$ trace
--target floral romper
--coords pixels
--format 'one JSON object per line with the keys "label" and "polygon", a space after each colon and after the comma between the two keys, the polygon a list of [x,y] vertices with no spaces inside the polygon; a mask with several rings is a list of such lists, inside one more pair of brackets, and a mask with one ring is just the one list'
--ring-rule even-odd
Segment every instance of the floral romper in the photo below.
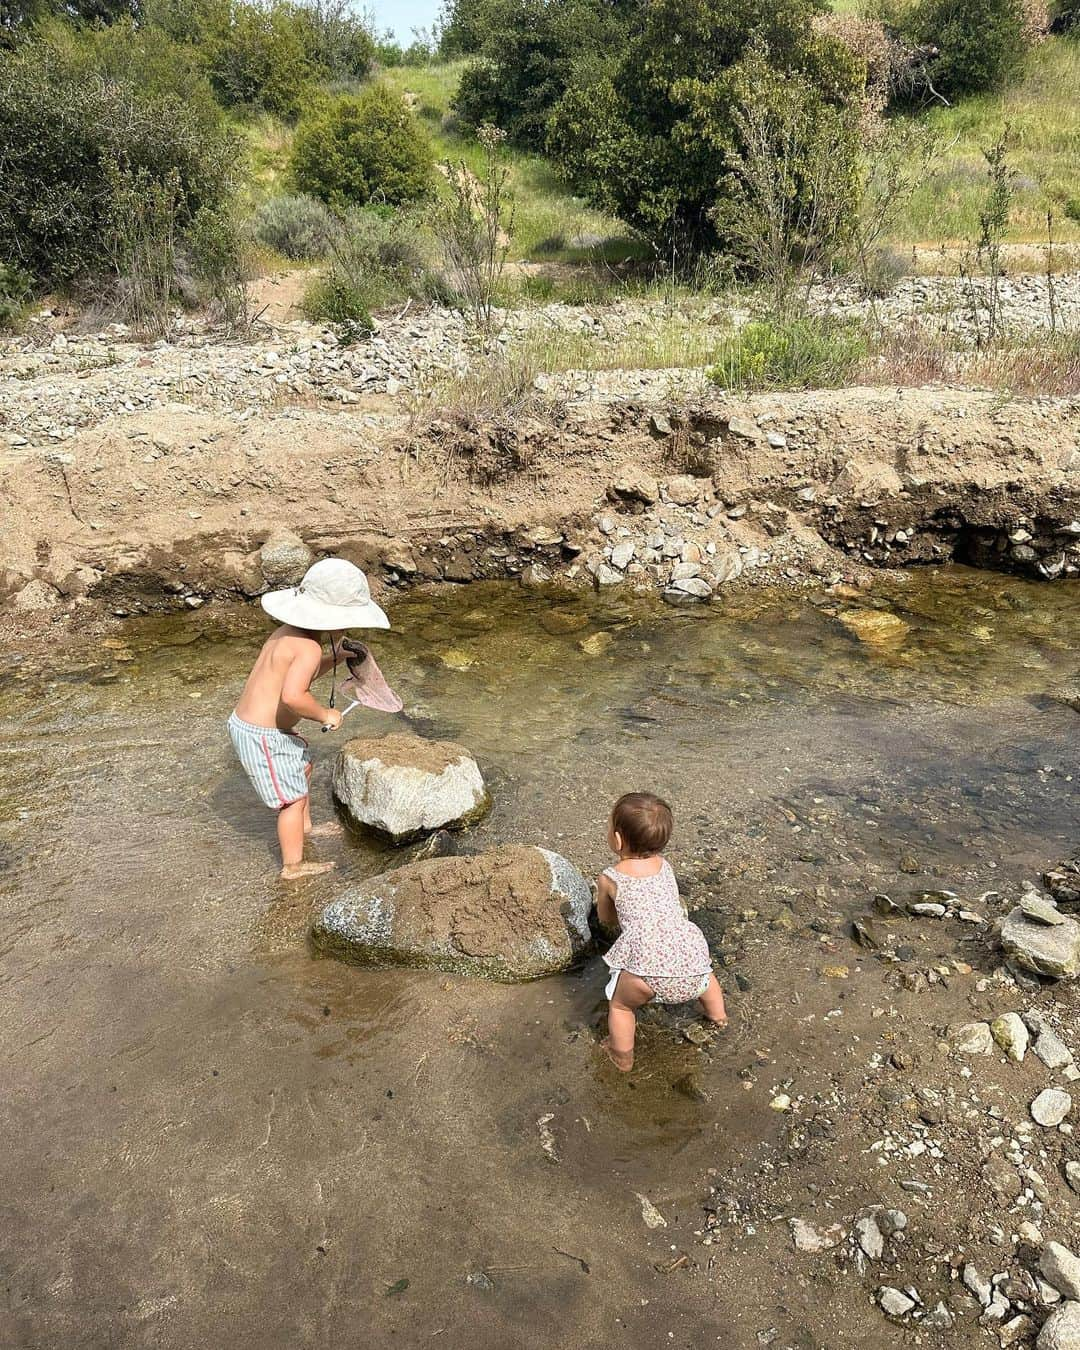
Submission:
{"label": "floral romper", "polygon": [[615,906],[621,933],[603,958],[613,972],[604,992],[612,998],[620,971],[625,970],[643,979],[653,989],[655,1001],[670,1004],[689,1002],[699,997],[706,989],[711,971],[710,953],[703,932],[684,915],[674,872],[665,859],[658,873],[638,878],[608,867],[604,873],[615,885]]}

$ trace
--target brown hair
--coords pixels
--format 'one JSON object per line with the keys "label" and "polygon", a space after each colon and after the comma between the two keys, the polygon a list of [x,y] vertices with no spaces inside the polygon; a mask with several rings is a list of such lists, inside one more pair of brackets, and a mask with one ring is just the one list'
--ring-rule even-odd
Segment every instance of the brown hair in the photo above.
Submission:
{"label": "brown hair", "polygon": [[634,854],[647,856],[662,851],[670,839],[673,829],[673,815],[669,804],[656,795],[648,793],[626,793],[616,802],[611,815],[612,827],[622,838],[624,848]]}

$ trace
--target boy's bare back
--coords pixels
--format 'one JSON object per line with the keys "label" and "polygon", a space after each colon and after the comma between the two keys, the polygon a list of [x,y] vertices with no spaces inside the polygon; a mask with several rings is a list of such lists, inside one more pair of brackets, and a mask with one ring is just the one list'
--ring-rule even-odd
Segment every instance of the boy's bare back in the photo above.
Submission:
{"label": "boy's bare back", "polygon": [[256,726],[274,727],[287,732],[293,730],[300,719],[296,705],[311,701],[310,686],[320,673],[323,655],[320,641],[313,635],[290,625],[282,625],[275,630],[265,642],[246,682],[235,711],[239,718]]}

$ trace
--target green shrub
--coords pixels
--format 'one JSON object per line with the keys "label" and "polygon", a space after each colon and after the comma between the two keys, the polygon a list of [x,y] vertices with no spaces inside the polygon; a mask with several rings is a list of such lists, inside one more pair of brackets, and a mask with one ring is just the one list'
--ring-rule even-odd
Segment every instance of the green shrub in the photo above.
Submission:
{"label": "green shrub", "polygon": [[329,323],[335,327],[343,341],[350,344],[374,332],[374,322],[366,302],[367,290],[362,281],[351,277],[341,270],[332,268],[327,274],[316,279],[305,294],[303,307],[307,316],[314,321]]}
{"label": "green shrub", "polygon": [[431,191],[433,162],[430,146],[402,98],[383,84],[374,84],[355,96],[346,95],[324,100],[298,127],[291,163],[292,178],[298,190],[318,198],[339,210],[371,202],[396,205],[421,198]]}
{"label": "green shrub", "polygon": [[1080,223],[1080,197],[1074,197],[1067,200],[1064,207],[1065,215],[1070,219]]}
{"label": "green shrub", "polygon": [[0,209],[0,254],[23,267],[40,285],[64,285],[117,273],[124,255],[124,235],[133,198],[128,188],[135,181],[144,188],[165,184],[175,200],[175,229],[180,243],[200,210],[222,210],[230,200],[233,174],[240,159],[239,146],[223,127],[219,110],[188,103],[177,93],[145,94],[126,81],[91,77],[46,43],[24,43],[17,54],[0,63],[0,164],[4,165]]}
{"label": "green shrub", "polygon": [[305,312],[313,319],[338,323],[361,320],[363,314],[408,299],[448,299],[447,289],[435,267],[433,242],[416,215],[371,208],[350,210],[341,221],[331,243],[330,262],[324,275],[314,279],[304,299]]}
{"label": "green shrub", "polygon": [[285,257],[294,260],[310,260],[323,257],[327,252],[334,229],[334,219],[325,204],[312,197],[303,195],[285,195],[270,199],[259,206],[252,215],[250,230],[254,239]]}
{"label": "green shrub", "polygon": [[929,72],[934,88],[948,99],[1001,89],[1022,65],[1028,46],[1022,0],[917,0],[903,20],[905,29],[914,42],[936,48],[939,53],[930,61]]}
{"label": "green shrub", "polygon": [[23,269],[16,265],[0,263],[0,329],[16,327],[21,319],[26,306],[33,296],[33,278]]}
{"label": "green shrub", "polygon": [[829,320],[803,318],[785,322],[751,322],[723,340],[715,362],[707,371],[710,380],[726,389],[753,390],[828,387],[844,385],[867,352],[866,337],[857,325]]}
{"label": "green shrub", "polygon": [[207,67],[216,94],[224,105],[258,109],[289,120],[298,117],[317,74],[311,57],[310,34],[294,5],[273,0],[265,6],[245,3],[232,3],[219,26],[208,34]]}

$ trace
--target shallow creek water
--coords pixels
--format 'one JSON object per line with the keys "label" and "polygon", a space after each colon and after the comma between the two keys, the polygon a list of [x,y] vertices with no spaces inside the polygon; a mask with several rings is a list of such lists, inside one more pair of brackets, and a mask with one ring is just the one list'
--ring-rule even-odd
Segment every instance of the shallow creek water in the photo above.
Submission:
{"label": "shallow creek water", "polygon": [[[13,1324],[48,1332],[13,1344],[201,1344],[210,1332],[237,1345],[309,1345],[361,1307],[394,1334],[414,1324],[382,1296],[397,1276],[437,1259],[453,1267],[453,1296],[441,1290],[446,1325],[470,1325],[463,1272],[521,1244],[526,1196],[567,1252],[586,1242],[593,1198],[669,1184],[714,1127],[714,1110],[670,1093],[670,1078],[686,1064],[660,1019],[642,1028],[659,1070],[629,1093],[591,1049],[603,982],[598,966],[518,989],[417,972],[361,972],[310,956],[305,937],[309,911],[344,882],[386,866],[386,850],[351,836],[317,845],[339,871],[292,891],[275,882],[273,823],[232,760],[223,725],[266,626],[257,612],[211,609],[171,619],[130,622],[93,649],[61,648],[48,668],[9,651],[0,665],[0,967],[6,1107],[7,1233]],[[720,956],[727,916],[803,893],[834,918],[862,910],[875,890],[1016,885],[1076,846],[1078,714],[1051,695],[1076,678],[1080,648],[1080,590],[955,569],[880,581],[872,600],[755,592],[699,609],[673,610],[651,599],[476,586],[390,601],[394,629],[372,645],[407,708],[404,719],[356,711],[346,730],[371,735],[402,725],[467,744],[483,766],[496,806],[467,842],[534,841],[561,850],[590,875],[604,865],[604,819],[611,800],[634,787],[669,797],[678,823],[671,859]],[[552,1099],[587,1122],[580,1144],[561,1144],[578,1190],[563,1196],[536,1144],[536,1119]],[[864,646],[836,617],[841,609],[885,605],[911,626],[902,644]],[[558,1273],[538,1273],[499,1326],[525,1346],[528,1311],[575,1304]],[[767,988],[739,1000],[729,1056],[757,1035],[752,1022],[791,999],[794,975],[776,971]],[[316,735],[316,819],[329,814],[328,772],[338,738]]]}

